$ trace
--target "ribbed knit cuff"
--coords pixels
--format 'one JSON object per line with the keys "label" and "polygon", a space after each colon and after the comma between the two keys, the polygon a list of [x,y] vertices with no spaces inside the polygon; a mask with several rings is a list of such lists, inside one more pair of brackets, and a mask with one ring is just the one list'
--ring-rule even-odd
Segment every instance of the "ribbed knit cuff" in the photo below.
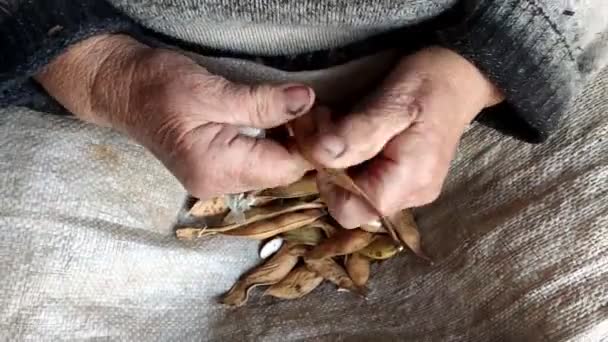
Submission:
{"label": "ribbed knit cuff", "polygon": [[579,78],[571,48],[557,27],[538,5],[531,1],[513,0],[477,0],[465,2],[464,9],[464,19],[459,25],[440,31],[439,37],[442,44],[458,52],[477,66],[492,81],[503,91],[507,99],[506,103],[486,111],[479,117],[480,121],[525,141],[536,143],[546,140],[558,124],[561,115],[567,108],[572,97]]}
{"label": "ribbed knit cuff", "polygon": [[95,35],[109,33],[134,33],[138,31],[138,26],[103,0],[34,0],[30,1],[19,1],[6,13],[0,13],[0,107],[15,105],[27,106],[36,110],[61,111],[61,107],[43,92],[42,90],[31,78],[54,58],[63,52],[68,46]]}

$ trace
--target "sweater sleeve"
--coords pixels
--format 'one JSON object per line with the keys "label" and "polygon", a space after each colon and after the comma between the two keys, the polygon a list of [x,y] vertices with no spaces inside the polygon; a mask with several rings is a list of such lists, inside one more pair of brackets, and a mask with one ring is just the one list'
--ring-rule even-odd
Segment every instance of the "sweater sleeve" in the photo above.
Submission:
{"label": "sweater sleeve", "polygon": [[0,108],[13,105],[27,106],[34,109],[53,112],[63,112],[61,106],[48,96],[32,78],[42,68],[72,44],[97,34],[122,32],[135,34],[138,30],[137,25],[103,0],[0,0]]}
{"label": "sweater sleeve", "polygon": [[462,19],[457,24],[440,32],[439,37],[442,44],[455,50],[478,66],[505,94],[507,101],[503,104],[482,113],[478,120],[525,141],[537,143],[546,140],[559,123],[562,114],[588,81],[606,65],[608,54],[608,2],[603,0],[464,0],[460,4]]}

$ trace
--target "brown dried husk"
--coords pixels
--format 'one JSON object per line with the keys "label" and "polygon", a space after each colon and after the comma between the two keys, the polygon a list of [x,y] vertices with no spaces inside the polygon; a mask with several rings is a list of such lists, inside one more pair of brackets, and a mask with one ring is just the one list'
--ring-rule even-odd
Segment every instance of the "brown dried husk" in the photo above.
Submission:
{"label": "brown dried husk", "polygon": [[245,219],[241,222],[237,222],[228,217],[222,222],[222,226],[216,228],[229,230],[233,229],[260,221],[265,220],[287,213],[299,211],[307,209],[323,208],[327,206],[320,202],[305,202],[297,199],[295,200],[288,200],[280,203],[272,204],[268,206],[251,208],[251,209],[244,212]]}
{"label": "brown dried husk", "polygon": [[305,256],[304,261],[309,270],[316,272],[320,276],[338,286],[338,288],[347,290],[364,297],[367,295],[367,289],[364,287],[357,287],[342,266],[340,266],[337,262],[330,258],[324,259],[307,259]]}
{"label": "brown dried husk", "polygon": [[284,240],[294,243],[306,245],[315,246],[319,244],[325,237],[321,228],[316,227],[313,225],[309,225],[304,227],[286,232],[281,235]]}
{"label": "brown dried husk", "polygon": [[300,256],[304,255],[305,249],[303,246],[296,246],[285,244],[275,255],[259,266],[250,271],[243,276],[235,283],[228,293],[226,293],[222,299],[222,303],[231,306],[240,306],[246,303],[248,299],[249,291],[256,286],[265,285],[269,285],[277,283],[284,279],[296,265]]}
{"label": "brown dried husk", "polygon": [[364,256],[359,253],[354,253],[346,257],[345,267],[348,274],[351,278],[356,286],[360,287],[364,287],[367,283],[369,279],[370,275],[370,259]]}
{"label": "brown dried husk", "polygon": [[286,299],[296,299],[304,296],[311,292],[321,284],[324,279],[315,272],[308,269],[305,265],[301,265],[292,270],[284,279],[268,288],[265,293],[265,295],[269,295],[277,298]]}
{"label": "brown dried husk", "polygon": [[391,216],[389,219],[393,223],[400,240],[405,242],[406,246],[411,250],[419,257],[432,263],[431,259],[426,255],[422,249],[421,242],[421,237],[416,224],[413,214],[410,210],[403,210]]}
{"label": "brown dried husk", "polygon": [[261,202],[279,199],[288,199],[308,197],[314,195],[318,195],[319,193],[316,182],[316,175],[313,173],[309,173],[300,180],[287,186],[267,189],[260,192],[255,195],[255,199]]}
{"label": "brown dried husk", "polygon": [[289,231],[307,226],[326,214],[325,210],[315,209],[302,210],[304,211],[287,213],[267,220],[256,222],[252,224],[221,233],[224,235],[237,236],[258,240],[263,240]]}
{"label": "brown dried husk", "polygon": [[[289,202],[258,208],[253,208],[245,212],[245,219],[243,222],[235,223],[218,227],[178,227],[176,230],[176,235],[183,240],[189,240],[231,231],[261,221],[268,220],[287,213],[302,211],[308,209],[320,209],[326,206],[320,202],[312,202],[290,201]],[[225,221],[224,223],[229,223]]]}
{"label": "brown dried husk", "polygon": [[348,229],[342,229],[330,238],[325,240],[320,244],[314,248],[308,253],[307,258],[312,259],[317,259],[328,258],[350,254],[359,251],[371,243],[376,235],[359,229],[346,230]]}
{"label": "brown dried husk", "polygon": [[327,238],[332,236],[341,230],[341,229],[326,221],[326,217],[316,221],[309,226],[311,227],[315,227],[321,229],[324,233]]}

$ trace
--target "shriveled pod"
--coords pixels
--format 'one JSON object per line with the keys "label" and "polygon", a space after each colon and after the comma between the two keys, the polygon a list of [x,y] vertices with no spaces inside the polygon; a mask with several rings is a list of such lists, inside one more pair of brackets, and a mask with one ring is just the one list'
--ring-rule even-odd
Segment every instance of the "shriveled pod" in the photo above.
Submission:
{"label": "shriveled pod", "polygon": [[256,194],[255,197],[256,202],[253,203],[256,205],[277,199],[287,199],[307,197],[320,194],[319,193],[316,182],[315,174],[308,174],[298,181],[287,186],[268,189],[262,191]]}
{"label": "shriveled pod", "polygon": [[262,207],[254,207],[244,213],[245,217],[243,222],[239,222],[231,221],[229,217],[222,223],[224,228],[228,228],[228,229],[246,225],[278,216],[287,213],[308,209],[321,208],[325,207],[324,203],[316,202],[303,202],[305,201],[295,200],[291,200]]}
{"label": "shriveled pod", "polygon": [[353,281],[356,286],[360,287],[364,287],[367,283],[369,279],[370,275],[370,259],[363,255],[359,253],[354,253],[346,257],[345,267],[348,274]]}
{"label": "shriveled pod", "polygon": [[223,232],[224,235],[239,236],[257,240],[263,240],[274,236],[283,233],[309,225],[321,217],[326,215],[325,211],[318,209],[309,209],[303,211],[286,213],[268,220],[261,221],[229,231]]}
{"label": "shriveled pod", "polygon": [[399,239],[405,243],[417,256],[428,261],[432,260],[423,252],[421,245],[421,239],[419,231],[412,212],[409,210],[402,210],[388,218],[393,224]]}
{"label": "shriveled pod", "polygon": [[396,245],[392,238],[385,235],[382,235],[377,237],[374,241],[364,248],[358,251],[358,253],[368,258],[375,260],[381,260],[388,259],[394,256],[402,250],[403,250],[403,247],[399,245]]}
{"label": "shriveled pod", "polygon": [[321,284],[324,279],[315,272],[308,269],[305,265],[301,265],[292,270],[286,277],[279,282],[273,285],[266,290],[265,295],[269,295],[277,298],[286,299],[295,299],[303,297],[312,291]]}
{"label": "shriveled pod", "polygon": [[282,238],[286,241],[306,245],[314,246],[320,243],[320,242],[324,237],[323,231],[317,227],[313,224],[297,229],[286,232],[282,234]]}
{"label": "shriveled pod", "polygon": [[312,227],[316,227],[322,230],[323,231],[326,238],[330,237],[336,234],[342,228],[338,228],[329,223],[324,220],[326,219],[320,219],[311,224]]}
{"label": "shriveled pod", "polygon": [[[244,213],[245,216],[244,221],[218,227],[210,227],[210,226],[201,228],[195,227],[181,227],[177,229],[176,234],[185,236],[185,235],[198,237],[198,238],[230,231],[258,222],[274,218],[281,215],[288,213],[310,209],[321,208],[325,207],[324,203],[316,202],[295,202],[291,201],[287,203],[274,205],[266,207],[250,209]],[[183,229],[187,229],[187,233],[179,233]]]}
{"label": "shriveled pod", "polygon": [[246,303],[248,296],[250,290],[257,286],[274,284],[282,280],[296,265],[300,257],[305,251],[304,246],[296,246],[285,244],[274,256],[241,277],[233,286],[228,293],[226,293],[222,299],[222,303],[231,306],[240,306]]}
{"label": "shriveled pod", "polygon": [[349,276],[342,266],[340,266],[337,262],[330,258],[324,259],[309,259],[305,256],[304,260],[307,268],[316,273],[320,276],[338,286],[338,288],[347,290],[362,296],[365,297],[367,293],[367,289],[364,287],[358,287]]}
{"label": "shriveled pod", "polygon": [[353,253],[362,249],[371,243],[376,235],[359,229],[346,230],[348,229],[342,229],[335,234],[330,238],[325,240],[308,253],[307,258],[312,259],[332,258],[330,257],[345,255]]}

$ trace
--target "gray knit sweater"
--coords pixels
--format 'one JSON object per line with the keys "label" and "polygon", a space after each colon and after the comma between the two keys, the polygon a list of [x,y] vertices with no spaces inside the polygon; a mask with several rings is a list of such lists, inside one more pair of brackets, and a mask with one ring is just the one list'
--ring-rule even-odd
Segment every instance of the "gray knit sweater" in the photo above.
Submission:
{"label": "gray knit sweater", "polygon": [[76,2],[64,0],[0,0],[0,105],[20,103],[34,107],[37,101],[23,102],[24,93],[33,94],[28,78],[54,56],[75,41],[100,32],[128,32],[152,43],[161,41],[206,54],[260,60],[275,67],[293,70],[321,68],[347,62],[352,59],[390,48],[400,48],[405,53],[425,45],[438,44],[454,49],[472,61],[507,94],[507,104],[483,114],[482,120],[505,132],[529,141],[543,141],[557,124],[561,114],[582,87],[608,60],[608,1],[604,0],[228,0],[114,0],[105,1],[91,0]]}

